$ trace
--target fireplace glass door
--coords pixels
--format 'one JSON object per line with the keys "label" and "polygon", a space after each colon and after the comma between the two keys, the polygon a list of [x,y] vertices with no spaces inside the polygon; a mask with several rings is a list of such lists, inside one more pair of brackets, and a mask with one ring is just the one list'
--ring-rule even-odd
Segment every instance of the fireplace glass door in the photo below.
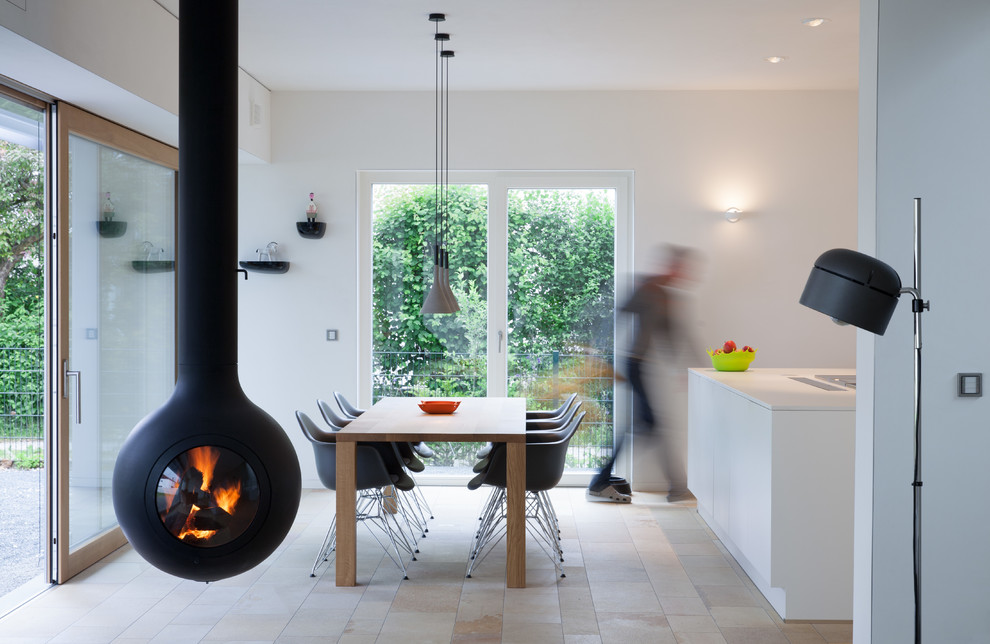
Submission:
{"label": "fireplace glass door", "polygon": [[175,377],[175,235],[177,156],[175,150],[73,108],[58,107],[60,179],[58,206],[58,388],[58,537],[57,578],[64,581],[124,542],[112,506],[111,483],[117,451],[133,427],[148,413],[162,404],[172,391]]}

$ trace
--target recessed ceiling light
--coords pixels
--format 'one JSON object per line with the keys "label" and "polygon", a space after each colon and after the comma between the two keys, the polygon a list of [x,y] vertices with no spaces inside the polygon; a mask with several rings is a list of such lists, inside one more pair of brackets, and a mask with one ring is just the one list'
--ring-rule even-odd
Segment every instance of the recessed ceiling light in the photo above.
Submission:
{"label": "recessed ceiling light", "polygon": [[829,21],[829,19],[820,17],[811,18],[805,19],[801,21],[803,25],[810,27],[818,27]]}
{"label": "recessed ceiling light", "polygon": [[774,64],[784,62],[787,58],[783,56],[772,56],[764,58],[764,61]]}

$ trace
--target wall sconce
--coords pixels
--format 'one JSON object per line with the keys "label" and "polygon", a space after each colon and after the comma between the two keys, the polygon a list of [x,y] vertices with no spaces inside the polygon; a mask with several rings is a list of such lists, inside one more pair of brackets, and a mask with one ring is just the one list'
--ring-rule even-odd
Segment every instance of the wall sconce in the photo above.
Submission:
{"label": "wall sconce", "polygon": [[742,212],[739,208],[731,207],[725,211],[725,220],[731,223],[735,223],[739,221]]}

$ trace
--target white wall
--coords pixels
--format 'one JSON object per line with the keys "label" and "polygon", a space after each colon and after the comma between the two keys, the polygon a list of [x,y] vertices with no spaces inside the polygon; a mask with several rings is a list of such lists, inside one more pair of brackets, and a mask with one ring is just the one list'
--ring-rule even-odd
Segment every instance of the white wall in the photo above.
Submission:
{"label": "white wall", "polygon": [[[875,222],[877,256],[892,264],[907,284],[912,281],[912,198],[923,198],[922,255],[922,295],[931,302],[931,312],[923,314],[923,504],[922,591],[924,642],[986,642],[990,621],[985,599],[990,579],[990,518],[986,510],[990,476],[985,459],[990,450],[986,399],[956,398],[956,373],[983,370],[981,343],[990,306],[980,284],[987,273],[985,242],[990,226],[979,213],[984,208],[990,134],[990,6],[983,0],[950,0],[936,4],[920,0],[871,0],[862,4],[863,15],[879,16],[879,33],[862,35],[877,48],[877,86],[861,88],[876,95],[876,212],[861,212],[862,220]],[[913,434],[912,321],[909,301],[904,297],[886,334],[875,341],[874,426],[858,427],[860,433],[872,432],[872,460],[860,470],[872,469],[872,485],[859,485],[859,494],[872,494],[872,523],[856,526],[860,542],[864,530],[873,543],[869,561],[857,560],[857,566],[871,566],[871,633],[856,632],[856,642],[898,643],[912,640],[913,620],[911,543]],[[864,111],[863,122],[875,117]]]}
{"label": "white wall", "polygon": [[[23,0],[19,2],[0,2],[0,73],[32,89],[77,106],[173,146],[178,145],[178,20],[154,0],[89,0],[85,2],[57,0]],[[242,70],[238,70],[238,119],[239,161],[243,163],[268,162],[270,153],[269,90]],[[248,120],[252,103],[260,107],[261,122],[253,124]]]}
{"label": "white wall", "polygon": [[[745,92],[453,93],[451,97],[451,169],[634,170],[636,268],[650,268],[650,252],[660,241],[686,244],[702,250],[707,260],[696,294],[699,319],[697,366],[705,363],[704,347],[730,338],[759,347],[758,366],[852,367],[855,357],[854,334],[796,303],[813,261],[826,248],[856,245],[856,92]],[[241,259],[253,258],[255,249],[274,239],[292,268],[284,275],[256,275],[240,285],[240,377],[248,395],[277,419],[297,444],[306,485],[317,485],[311,452],[298,431],[293,413],[297,408],[316,414],[315,400],[337,390],[356,396],[356,170],[409,169],[429,170],[433,165],[433,93],[274,93],[272,97],[272,164],[240,167],[239,248]],[[293,223],[303,218],[309,192],[314,192],[329,231],[321,241],[301,239]],[[682,387],[675,398],[667,397],[683,432],[686,395]],[[732,205],[745,211],[741,222],[729,225],[720,213]],[[636,475],[649,483],[651,468],[645,461],[637,466]],[[325,342],[327,328],[339,328],[339,342]]]}

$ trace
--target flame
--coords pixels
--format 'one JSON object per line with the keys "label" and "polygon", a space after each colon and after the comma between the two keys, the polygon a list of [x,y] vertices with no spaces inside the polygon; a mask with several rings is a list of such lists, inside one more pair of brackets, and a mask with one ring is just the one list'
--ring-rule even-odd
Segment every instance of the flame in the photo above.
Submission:
{"label": "flame", "polygon": [[189,455],[190,467],[197,469],[203,476],[203,481],[200,489],[204,491],[209,492],[216,464],[220,457],[220,451],[208,446],[202,446],[189,450]]}
{"label": "flame", "polygon": [[214,498],[218,506],[229,514],[233,514],[236,505],[240,497],[241,484],[238,480],[233,486],[226,488],[220,488],[213,493]]}
{"label": "flame", "polygon": [[198,530],[192,527],[194,518],[196,514],[201,508],[195,505],[192,505],[192,509],[186,520],[185,524],[177,537],[181,540],[188,536],[197,539],[207,539],[213,536],[217,532],[214,530]]}

